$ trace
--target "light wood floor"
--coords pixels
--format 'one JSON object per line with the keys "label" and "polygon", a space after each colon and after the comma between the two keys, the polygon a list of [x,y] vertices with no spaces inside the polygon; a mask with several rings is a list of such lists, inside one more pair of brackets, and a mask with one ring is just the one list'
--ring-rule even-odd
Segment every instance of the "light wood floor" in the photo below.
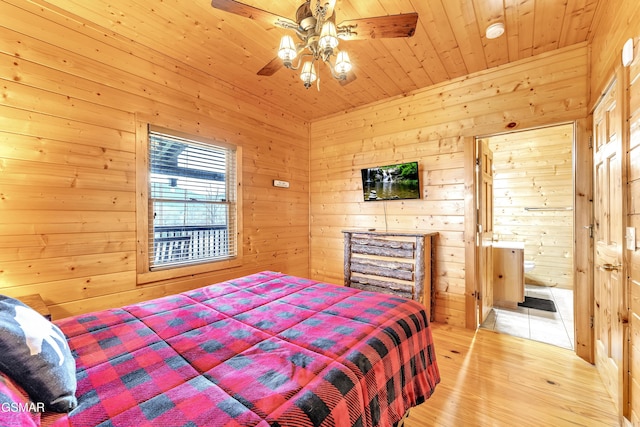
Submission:
{"label": "light wood floor", "polygon": [[613,403],[607,394],[594,367],[576,356],[572,351],[547,344],[507,335],[484,329],[473,331],[440,324],[432,324],[438,364],[442,379],[431,398],[417,408],[412,409],[404,427],[451,426],[615,426],[619,425]]}

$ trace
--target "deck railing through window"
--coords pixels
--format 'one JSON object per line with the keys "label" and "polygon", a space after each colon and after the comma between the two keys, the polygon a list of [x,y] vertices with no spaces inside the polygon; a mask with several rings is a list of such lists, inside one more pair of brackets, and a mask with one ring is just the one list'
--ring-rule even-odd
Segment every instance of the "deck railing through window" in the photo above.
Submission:
{"label": "deck railing through window", "polygon": [[229,256],[229,239],[227,226],[221,225],[219,226],[163,226],[154,228],[154,251],[151,261],[151,265],[156,267],[170,264],[196,262],[204,260]]}

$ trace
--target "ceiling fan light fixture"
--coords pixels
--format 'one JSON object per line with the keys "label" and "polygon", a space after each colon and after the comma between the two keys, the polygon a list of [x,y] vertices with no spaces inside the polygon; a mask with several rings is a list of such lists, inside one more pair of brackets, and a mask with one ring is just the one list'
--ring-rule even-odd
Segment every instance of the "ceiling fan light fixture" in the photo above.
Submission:
{"label": "ceiling fan light fixture", "polygon": [[332,52],[338,45],[339,41],[337,37],[337,31],[334,22],[330,21],[326,21],[323,25],[321,31],[319,41],[318,41],[320,48],[326,52]]}
{"label": "ceiling fan light fixture", "polygon": [[300,77],[307,88],[315,81],[320,81],[314,66],[314,62],[324,62],[330,69],[331,75],[343,85],[347,84],[355,80],[355,75],[351,74],[352,65],[347,52],[340,53],[337,49],[339,38],[343,40],[360,40],[365,39],[410,37],[414,35],[418,21],[418,13],[414,12],[362,18],[336,22],[336,0],[298,0],[304,2],[297,8],[295,20],[287,18],[245,3],[241,1],[231,0],[210,0],[213,8],[294,32],[300,40],[296,44],[291,36],[285,36],[281,40],[276,57],[256,73],[260,76],[271,76],[283,66],[291,70],[299,70],[305,57],[311,57],[310,63],[305,63],[303,72]]}
{"label": "ceiling fan light fixture", "polygon": [[317,78],[316,70],[312,61],[306,61],[303,65],[300,75],[300,79],[303,81],[305,88],[309,88]]}
{"label": "ceiling fan light fixture", "polygon": [[278,56],[282,59],[285,65],[289,64],[290,65],[297,55],[297,50],[293,38],[288,35],[284,35],[281,40],[278,52]]}
{"label": "ceiling fan light fixture", "polygon": [[498,22],[488,26],[486,30],[486,37],[489,39],[495,39],[499,37],[504,34],[505,30],[505,26],[503,22]]}

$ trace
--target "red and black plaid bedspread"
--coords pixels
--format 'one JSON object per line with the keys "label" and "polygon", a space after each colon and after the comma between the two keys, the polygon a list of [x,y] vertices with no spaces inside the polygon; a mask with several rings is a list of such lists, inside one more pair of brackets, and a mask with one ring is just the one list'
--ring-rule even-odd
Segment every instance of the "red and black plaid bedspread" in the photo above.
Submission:
{"label": "red and black plaid bedspread", "polygon": [[264,272],[180,294],[125,307],[64,319],[57,322],[67,336],[77,363],[79,407],[56,422],[81,427],[101,425],[131,427],[155,426],[389,426],[398,421],[409,408],[421,403],[430,396],[440,379],[431,334],[423,307],[414,301],[327,284],[272,272]]}

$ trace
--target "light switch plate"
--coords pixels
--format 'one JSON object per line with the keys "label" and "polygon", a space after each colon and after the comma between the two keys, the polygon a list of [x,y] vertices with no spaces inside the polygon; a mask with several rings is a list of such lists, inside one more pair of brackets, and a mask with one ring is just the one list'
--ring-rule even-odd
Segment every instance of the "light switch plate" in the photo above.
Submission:
{"label": "light switch plate", "polygon": [[289,188],[289,181],[275,180],[274,179],[273,184],[276,187],[285,188]]}
{"label": "light switch plate", "polygon": [[626,248],[629,250],[635,250],[636,248],[636,234],[635,227],[627,227],[626,230]]}

